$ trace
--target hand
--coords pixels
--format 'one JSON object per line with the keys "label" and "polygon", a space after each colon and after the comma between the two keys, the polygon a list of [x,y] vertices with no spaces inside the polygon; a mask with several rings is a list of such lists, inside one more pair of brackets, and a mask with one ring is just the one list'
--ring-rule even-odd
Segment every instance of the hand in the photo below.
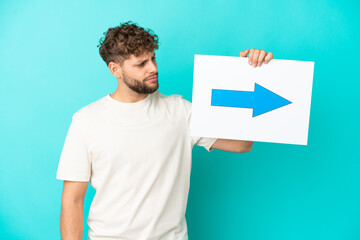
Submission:
{"label": "hand", "polygon": [[260,67],[264,59],[264,63],[267,64],[272,58],[273,60],[273,55],[271,52],[267,53],[266,51],[258,49],[248,49],[240,52],[240,57],[247,57],[248,53],[249,55],[248,60],[249,64],[255,67],[258,66]]}

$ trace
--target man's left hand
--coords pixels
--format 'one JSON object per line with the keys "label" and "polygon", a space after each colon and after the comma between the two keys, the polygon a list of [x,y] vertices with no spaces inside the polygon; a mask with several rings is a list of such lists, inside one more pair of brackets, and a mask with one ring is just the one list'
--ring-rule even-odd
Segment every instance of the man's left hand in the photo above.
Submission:
{"label": "man's left hand", "polygon": [[248,62],[248,63],[254,67],[261,66],[263,61],[266,65],[272,58],[273,60],[273,55],[271,52],[267,53],[266,51],[258,49],[248,49],[240,52],[240,57],[247,57],[249,53]]}

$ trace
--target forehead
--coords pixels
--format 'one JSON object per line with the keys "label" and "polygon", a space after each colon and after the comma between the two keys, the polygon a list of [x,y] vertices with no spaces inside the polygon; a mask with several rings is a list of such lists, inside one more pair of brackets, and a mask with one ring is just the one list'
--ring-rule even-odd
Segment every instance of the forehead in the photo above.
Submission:
{"label": "forehead", "polygon": [[145,60],[154,56],[155,54],[155,52],[153,51],[151,52],[146,52],[138,56],[136,56],[132,54],[130,55],[129,60],[132,62],[136,62]]}

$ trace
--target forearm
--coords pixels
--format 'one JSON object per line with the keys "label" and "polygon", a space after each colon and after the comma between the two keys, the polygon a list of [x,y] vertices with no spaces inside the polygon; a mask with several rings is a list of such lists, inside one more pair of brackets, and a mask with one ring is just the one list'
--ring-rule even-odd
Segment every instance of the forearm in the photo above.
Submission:
{"label": "forearm", "polygon": [[225,151],[242,153],[251,151],[253,145],[253,141],[236,140],[224,139],[217,139],[217,140],[213,145],[211,148],[217,149]]}
{"label": "forearm", "polygon": [[82,240],[83,230],[83,224],[84,220],[83,211],[83,204],[69,203],[71,204],[63,204],[62,202],[61,210],[60,223],[61,239],[64,240]]}

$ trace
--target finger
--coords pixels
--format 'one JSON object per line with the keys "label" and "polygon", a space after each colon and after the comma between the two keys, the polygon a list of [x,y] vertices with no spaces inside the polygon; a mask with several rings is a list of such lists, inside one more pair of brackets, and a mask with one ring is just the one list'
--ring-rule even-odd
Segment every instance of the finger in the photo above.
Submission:
{"label": "finger", "polygon": [[246,57],[248,55],[249,51],[248,49],[240,52],[240,57]]}
{"label": "finger", "polygon": [[258,59],[260,52],[260,50],[259,49],[255,49],[252,61],[253,63],[251,64],[255,67],[256,67],[258,63]]}
{"label": "finger", "polygon": [[253,55],[255,50],[255,49],[250,49],[250,53],[248,58],[248,62],[251,66],[252,64]]}
{"label": "finger", "polygon": [[265,58],[265,59],[264,63],[267,64],[270,60],[274,58],[272,53],[270,51]]}
{"label": "finger", "polygon": [[267,53],[265,52],[267,51],[261,50],[260,53],[258,60],[258,66],[261,66],[262,64],[262,62]]}

